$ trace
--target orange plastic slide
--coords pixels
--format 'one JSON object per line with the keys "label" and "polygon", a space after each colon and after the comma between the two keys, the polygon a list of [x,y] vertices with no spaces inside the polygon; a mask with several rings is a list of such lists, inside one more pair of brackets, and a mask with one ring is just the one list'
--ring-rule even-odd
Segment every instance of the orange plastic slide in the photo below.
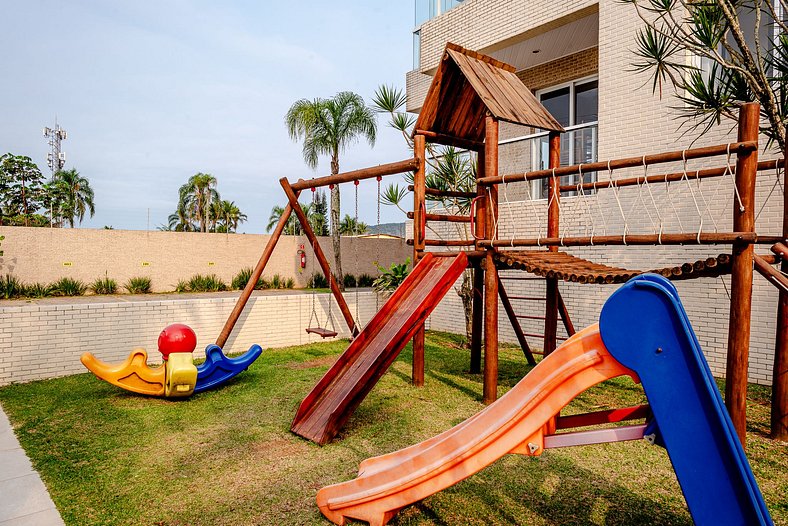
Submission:
{"label": "orange plastic slide", "polygon": [[597,325],[593,325],[577,333],[541,362],[522,380],[499,400],[459,425],[429,440],[393,453],[369,459],[361,463],[357,479],[324,488],[318,492],[317,503],[323,514],[335,524],[344,525],[347,519],[365,520],[373,526],[383,526],[401,509],[448,487],[474,474],[509,453],[539,455],[543,452],[546,427],[553,417],[576,396],[598,383],[622,375],[628,375],[637,381],[635,373],[621,365],[610,355],[602,342]]}

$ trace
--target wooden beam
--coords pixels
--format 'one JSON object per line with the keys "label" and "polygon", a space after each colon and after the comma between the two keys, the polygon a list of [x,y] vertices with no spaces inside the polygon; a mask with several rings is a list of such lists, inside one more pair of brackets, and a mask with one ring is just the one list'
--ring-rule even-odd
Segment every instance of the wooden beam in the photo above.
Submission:
{"label": "wooden beam", "polygon": [[558,299],[558,308],[561,319],[563,323],[568,336],[573,336],[576,332],[570,317],[562,296],[559,289],[557,297]]}
{"label": "wooden beam", "polygon": [[[558,298],[558,279],[554,277],[547,277],[546,282],[545,322],[543,346],[544,355],[547,356],[557,348]],[[548,190],[547,237],[555,238],[560,236],[560,193],[558,189],[560,182],[559,176],[553,176],[548,179]],[[560,155],[561,141],[559,132],[549,132],[549,168],[555,172],[560,166]],[[554,252],[558,251],[558,246],[552,245],[547,250]]]}
{"label": "wooden beam", "polygon": [[352,336],[355,337],[359,332],[349,308],[332,273],[327,259],[300,205],[296,194],[286,178],[281,178],[280,183],[284,190],[290,205],[298,218],[305,235],[312,246],[316,258],[328,282],[332,293],[346,322]]}
{"label": "wooden beam", "polygon": [[[438,214],[426,213],[425,216],[427,221],[443,222],[460,223],[470,223],[470,216],[455,215],[445,214]],[[416,215],[412,212],[407,212],[406,214],[409,219],[414,219]]]}
{"label": "wooden beam", "polygon": [[327,176],[305,180],[301,179],[290,186],[295,191],[302,191],[308,189],[328,186],[334,184],[338,184],[402,173],[412,171],[417,169],[419,164],[419,158],[412,158],[401,161],[370,167],[348,172]]}
{"label": "wooden beam", "polygon": [[754,269],[760,273],[765,279],[774,285],[781,291],[788,292],[788,277],[773,267],[762,257],[756,254],[753,255],[754,265]]}
{"label": "wooden beam", "polygon": [[736,232],[727,233],[675,234],[665,234],[625,235],[594,236],[533,238],[521,239],[480,240],[476,243],[482,247],[498,247],[523,246],[527,247],[544,246],[587,246],[618,245],[671,245],[714,244],[772,244],[786,240],[783,236],[759,235],[753,232]]}
{"label": "wooden beam", "polygon": [[[426,217],[425,181],[426,177],[426,149],[424,136],[416,135],[414,139],[414,155],[419,162],[414,175],[414,182],[413,237],[414,241],[413,248],[413,266],[415,267],[424,252],[424,244]],[[419,387],[424,385],[425,354],[425,327],[422,322],[415,331],[412,341],[412,385]]]}
{"label": "wooden beam", "polygon": [[[442,240],[424,239],[422,246],[432,246],[455,247],[461,247],[474,246],[476,241],[472,240]],[[406,240],[406,244],[415,246],[415,241],[411,239]]]}
{"label": "wooden beam", "polygon": [[499,297],[517,338],[520,346],[528,363],[531,365],[536,365],[534,357],[523,331],[513,307],[509,299],[505,289],[499,277],[498,280]]}
{"label": "wooden beam", "polygon": [[482,347],[482,342],[484,315],[483,304],[484,306],[484,271],[478,263],[473,268],[472,312],[472,320],[470,350],[470,361],[469,372],[472,374],[477,374],[481,372]]}
{"label": "wooden beam", "polygon": [[484,144],[485,143],[473,140],[440,133],[432,131],[422,130],[416,129],[414,137],[419,135],[425,137],[428,142],[457,147],[462,149],[480,152],[484,150]]}
{"label": "wooden beam", "polygon": [[[425,187],[425,195],[440,197],[454,198],[469,199],[476,197],[476,193],[470,192],[452,191],[442,190],[433,188]],[[408,185],[408,191],[414,191],[414,185]]]}
{"label": "wooden beam", "polygon": [[[555,176],[577,175],[594,171],[627,168],[648,165],[709,157],[720,155],[726,155],[730,146],[730,154],[744,154],[757,150],[757,140],[751,140],[699,148],[668,152],[609,161],[609,167],[607,161],[588,163],[584,163],[557,168],[555,172]],[[517,173],[491,177],[487,176],[477,179],[477,184],[483,185],[500,184],[504,182],[509,183],[542,179],[547,179],[553,175],[552,169],[547,169],[521,173]]]}
{"label": "wooden beam", "polygon": [[[728,340],[728,353],[726,367],[726,405],[742,445],[746,445],[746,398],[748,379],[748,364],[751,316],[754,247],[750,243],[736,242],[732,248],[729,331]],[[755,151],[750,149],[738,152],[737,157],[735,182],[741,201],[741,208],[737,199],[733,198],[733,229],[737,232],[755,232],[755,186],[757,171],[757,145],[759,129],[759,104],[750,102],[741,107],[739,116],[738,139],[739,143],[754,142],[756,146]]]}
{"label": "wooden beam", "polygon": [[[497,399],[498,369],[498,286],[497,271],[494,259],[494,248],[489,248],[485,256],[484,319],[484,365],[483,388],[483,403],[490,404]],[[498,120],[491,116],[487,116],[485,120],[485,140],[484,161],[485,175],[492,177],[497,175],[498,169]],[[485,200],[487,204],[485,218],[485,231],[488,236],[495,237],[494,227],[497,216],[497,187],[493,185],[487,188]]]}
{"label": "wooden beam", "polygon": [[[788,442],[788,293],[782,290],[779,293],[777,317],[776,340],[774,359],[772,391],[771,422],[771,434],[772,438]],[[788,154],[783,161],[783,235],[788,237],[788,192],[785,185],[788,181]],[[788,272],[788,247],[781,243],[772,247],[772,251],[781,257],[781,269],[782,273]],[[788,138],[788,130],[785,137]]]}
{"label": "wooden beam", "polygon": [[292,206],[288,202],[272,234],[267,243],[263,252],[248,281],[223,327],[216,341],[216,345],[223,348],[233,329],[243,311],[271,256],[293,211]]}

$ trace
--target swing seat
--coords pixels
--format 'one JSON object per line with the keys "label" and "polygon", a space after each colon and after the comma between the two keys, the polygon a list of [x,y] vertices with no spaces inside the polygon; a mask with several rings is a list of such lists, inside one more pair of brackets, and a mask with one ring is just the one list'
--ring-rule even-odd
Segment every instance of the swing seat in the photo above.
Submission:
{"label": "swing seat", "polygon": [[336,337],[339,334],[335,331],[318,327],[312,327],[304,329],[307,333],[319,335],[322,338]]}

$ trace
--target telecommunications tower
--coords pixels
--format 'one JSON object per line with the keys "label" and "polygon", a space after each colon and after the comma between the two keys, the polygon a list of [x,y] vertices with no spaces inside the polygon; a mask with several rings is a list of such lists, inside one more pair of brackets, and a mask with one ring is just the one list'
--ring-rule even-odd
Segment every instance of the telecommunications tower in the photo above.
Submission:
{"label": "telecommunications tower", "polygon": [[47,162],[53,176],[56,173],[64,167],[66,157],[65,152],[61,152],[61,141],[67,139],[67,132],[59,126],[56,117],[54,128],[44,127],[43,131],[43,135],[48,138],[51,151],[47,156]]}

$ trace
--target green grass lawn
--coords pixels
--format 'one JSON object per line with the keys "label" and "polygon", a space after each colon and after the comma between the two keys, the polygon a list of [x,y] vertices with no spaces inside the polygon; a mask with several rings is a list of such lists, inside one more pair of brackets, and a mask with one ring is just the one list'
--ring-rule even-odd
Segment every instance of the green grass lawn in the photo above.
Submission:
{"label": "green grass lawn", "polygon": [[[22,444],[42,476],[67,524],[185,525],[190,524],[326,524],[313,501],[319,487],[353,478],[360,460],[414,444],[451,427],[481,410],[481,376],[466,374],[469,354],[452,334],[430,333],[427,340],[427,385],[418,389],[409,385],[411,353],[408,347],[362,404],[336,441],[321,448],[288,432],[297,405],[345,347],[345,341],[264,351],[259,361],[225,388],[180,401],[145,398],[124,392],[87,374],[0,388],[0,402],[10,418]],[[459,484],[402,511],[391,524],[402,525],[508,524],[615,525],[692,524],[665,450],[639,441],[546,451],[540,458],[509,456]],[[751,387],[748,456],[776,524],[788,524],[788,446],[766,439],[769,412],[767,388]],[[618,379],[583,394],[567,410],[577,412],[641,403],[644,399],[638,386],[625,379]],[[510,388],[529,370],[519,350],[507,346],[501,353],[501,394]]]}

